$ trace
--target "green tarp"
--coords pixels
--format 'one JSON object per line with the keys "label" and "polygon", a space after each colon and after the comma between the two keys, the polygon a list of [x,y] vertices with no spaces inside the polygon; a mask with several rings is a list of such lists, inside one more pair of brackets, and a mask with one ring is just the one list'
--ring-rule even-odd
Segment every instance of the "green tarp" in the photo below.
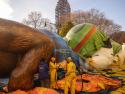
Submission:
{"label": "green tarp", "polygon": [[[103,32],[96,28],[96,31],[93,33],[91,35],[78,51],[73,50],[76,52],[76,53],[82,57],[87,57],[91,56],[99,49],[104,46],[104,41],[105,41],[110,37]],[[80,43],[87,35],[88,34],[89,34],[94,26],[95,25],[91,24],[87,23],[88,24],[80,24],[73,27],[64,38],[67,42],[69,46],[73,49],[75,49]],[[120,46],[122,45],[112,40],[111,41],[111,42],[113,49],[114,54],[118,53],[121,49],[122,46]]]}
{"label": "green tarp", "polygon": [[111,41],[113,49],[113,53],[116,54],[122,49],[122,45],[112,40]]}
{"label": "green tarp", "polygon": [[[85,43],[80,49],[78,52],[75,52],[78,54],[82,57],[87,57],[92,55],[93,54],[99,49],[103,46],[104,46],[103,40],[104,41],[105,41],[109,38],[105,33],[100,31],[96,28],[96,32],[93,33]],[[64,39],[66,40],[69,46],[73,49],[82,41],[89,32],[91,32],[91,28],[92,29],[94,25],[92,24],[86,23],[88,24],[81,24],[74,27],[70,30]]]}

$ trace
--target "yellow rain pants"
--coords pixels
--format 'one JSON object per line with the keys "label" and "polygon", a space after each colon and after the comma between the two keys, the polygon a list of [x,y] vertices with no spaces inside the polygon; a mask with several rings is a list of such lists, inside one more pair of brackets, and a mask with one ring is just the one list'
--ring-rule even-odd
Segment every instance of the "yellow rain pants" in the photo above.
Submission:
{"label": "yellow rain pants", "polygon": [[55,88],[57,77],[57,68],[56,70],[57,65],[56,67],[57,64],[50,61],[49,65],[50,71],[50,88]]}
{"label": "yellow rain pants", "polygon": [[75,90],[76,80],[75,81],[76,73],[76,67],[74,63],[72,62],[71,62],[67,64],[66,72],[67,70],[66,74],[65,81],[64,91],[64,94],[68,94],[68,90],[70,86],[70,90],[71,94],[75,94]]}

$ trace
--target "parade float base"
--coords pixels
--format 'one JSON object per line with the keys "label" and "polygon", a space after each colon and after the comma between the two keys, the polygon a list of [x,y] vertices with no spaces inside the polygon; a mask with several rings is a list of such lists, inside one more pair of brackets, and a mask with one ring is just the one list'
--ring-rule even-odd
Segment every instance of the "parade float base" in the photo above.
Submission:
{"label": "parade float base", "polygon": [[[115,92],[119,91],[123,92],[125,91],[124,80],[123,75],[125,75],[124,71],[123,73],[121,72],[112,74],[109,72],[105,73],[105,71],[99,71],[101,72],[90,74],[83,74],[76,77],[76,82],[77,80],[76,87],[76,92],[79,94],[125,94],[123,93],[112,93]],[[55,90],[51,89],[44,88],[40,87],[35,88],[26,92],[27,91],[23,91],[19,90],[9,93],[10,94],[59,94],[58,92],[63,92],[64,85],[65,83],[64,79],[57,81],[57,84]],[[111,74],[106,74],[109,73]],[[0,94],[2,94],[1,92]],[[62,94],[64,93],[60,93]],[[69,88],[70,90],[70,87]],[[55,91],[56,90],[58,91]]]}
{"label": "parade float base", "polygon": [[32,89],[34,90],[24,91],[19,90],[9,93],[10,94],[60,94],[58,92],[52,89],[45,88],[41,87],[37,87],[37,88]]}
{"label": "parade float base", "polygon": [[[112,90],[110,89],[114,90],[122,86],[120,85],[122,84],[120,80],[114,79],[100,75],[96,74],[98,75],[92,74],[83,74],[76,77],[76,92],[79,92],[84,93],[82,92],[90,93],[90,94],[94,92],[94,93],[104,90],[104,91],[107,90]],[[65,83],[65,79],[61,79],[63,80],[60,80],[57,82],[56,89],[62,89],[63,91]],[[70,90],[70,85],[69,88]]]}
{"label": "parade float base", "polygon": [[[111,65],[110,68],[102,70],[100,70],[90,71],[89,73],[80,75],[76,77],[77,84],[76,85],[76,91],[80,93],[77,94],[125,94],[125,64],[120,65],[115,63]],[[64,86],[64,79],[57,81],[57,85],[56,89],[60,89],[63,90]],[[70,90],[70,85],[69,88]]]}
{"label": "parade float base", "polygon": [[[125,94],[125,65],[120,66],[115,64],[111,66],[110,69],[100,70],[92,71],[88,73],[80,75],[79,74],[76,78],[77,83],[76,84],[76,90],[77,94]],[[26,92],[26,91],[17,90],[17,91],[10,93],[8,94],[60,94],[60,92],[62,92],[61,94],[63,94],[64,82],[65,84],[64,79],[57,81],[55,90],[51,89],[49,89],[41,87],[37,87],[33,89]],[[69,89],[70,91],[70,87],[69,85]],[[2,92],[0,92],[0,94],[2,94]]]}

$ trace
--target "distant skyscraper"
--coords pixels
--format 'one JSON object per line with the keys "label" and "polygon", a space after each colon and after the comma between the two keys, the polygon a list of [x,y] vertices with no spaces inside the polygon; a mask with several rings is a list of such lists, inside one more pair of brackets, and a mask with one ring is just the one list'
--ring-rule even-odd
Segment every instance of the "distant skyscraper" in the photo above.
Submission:
{"label": "distant skyscraper", "polygon": [[55,11],[55,12],[56,26],[58,30],[59,30],[59,29],[65,22],[70,20],[70,16],[71,10],[70,5],[67,0],[59,0],[57,3],[57,5]]}

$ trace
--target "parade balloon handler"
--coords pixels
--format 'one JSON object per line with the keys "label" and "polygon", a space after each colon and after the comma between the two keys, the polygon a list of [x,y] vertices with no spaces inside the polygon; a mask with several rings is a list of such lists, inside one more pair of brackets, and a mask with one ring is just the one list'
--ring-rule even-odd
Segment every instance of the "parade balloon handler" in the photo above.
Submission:
{"label": "parade balloon handler", "polygon": [[[66,59],[67,60],[67,65],[66,65],[66,74],[65,74],[65,86],[64,86],[64,94],[68,94],[68,89],[69,89],[69,86],[71,86],[70,90],[71,94],[75,94],[75,85],[76,85],[75,77],[76,77],[76,65],[73,62],[71,58],[71,57],[69,57]],[[70,85],[71,84],[71,85]]]}
{"label": "parade balloon handler", "polygon": [[42,59],[39,65],[39,79],[41,82],[41,86],[44,87],[49,87],[49,67],[48,63],[44,60],[46,59]]}
{"label": "parade balloon handler", "polygon": [[61,79],[65,78],[65,76],[66,70],[65,72],[66,68],[66,62],[68,61],[64,60],[63,61],[58,63],[57,66],[58,67],[57,70],[57,80],[61,80]]}
{"label": "parade balloon handler", "polygon": [[37,87],[41,87],[41,81],[39,79],[39,74],[38,73],[34,75],[34,79],[33,88]]}
{"label": "parade balloon handler", "polygon": [[50,88],[55,88],[56,83],[57,79],[57,67],[56,58],[54,57],[52,57],[50,63],[49,64],[50,78]]}

